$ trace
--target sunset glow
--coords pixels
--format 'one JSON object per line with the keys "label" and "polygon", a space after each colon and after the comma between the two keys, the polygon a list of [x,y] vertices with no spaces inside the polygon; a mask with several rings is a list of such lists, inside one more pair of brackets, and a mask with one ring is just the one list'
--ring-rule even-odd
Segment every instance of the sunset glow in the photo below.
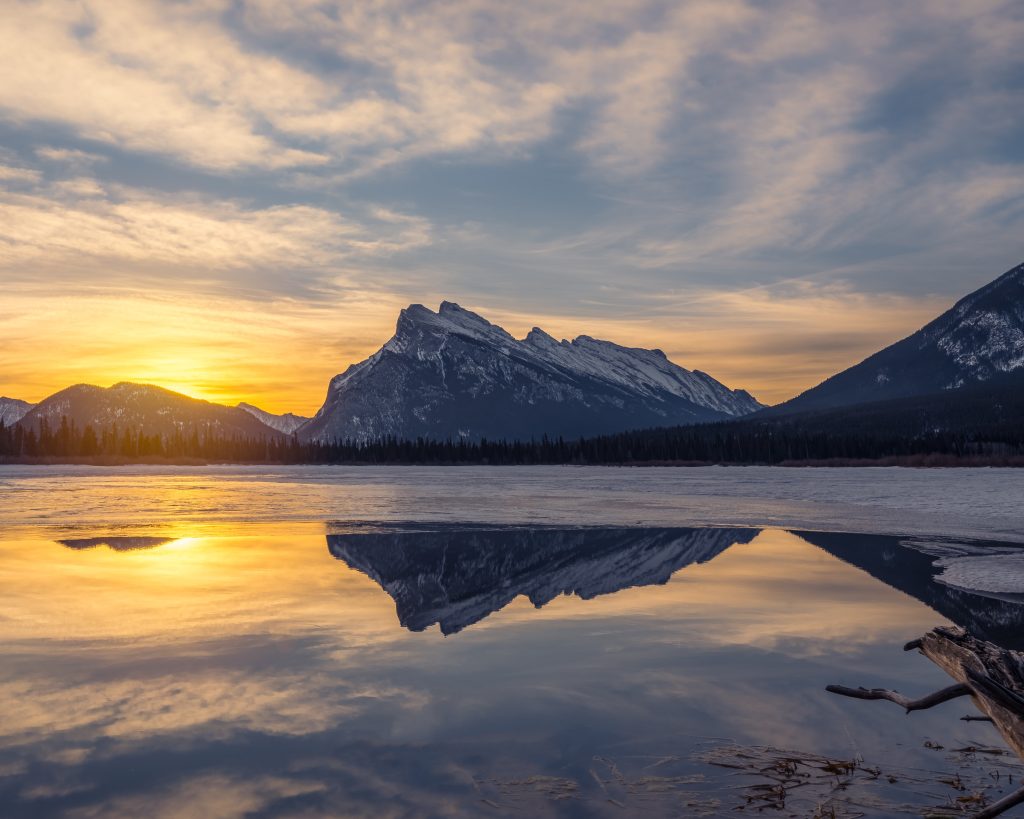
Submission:
{"label": "sunset glow", "polygon": [[673,360],[776,403],[902,336],[1024,257],[1019,87],[1013,85],[1024,22],[1007,2],[878,4],[849,10],[832,4],[798,3],[786,15],[745,0],[675,3],[622,0],[603,4],[361,3],[192,0],[185,3],[19,0],[0,7],[0,202],[0,394],[34,401],[73,383],[151,382],[210,400],[309,414],[320,407],[329,378],[376,350],[391,335],[398,310],[412,302],[458,301],[522,336],[537,324],[558,337],[589,335],[666,351]]}

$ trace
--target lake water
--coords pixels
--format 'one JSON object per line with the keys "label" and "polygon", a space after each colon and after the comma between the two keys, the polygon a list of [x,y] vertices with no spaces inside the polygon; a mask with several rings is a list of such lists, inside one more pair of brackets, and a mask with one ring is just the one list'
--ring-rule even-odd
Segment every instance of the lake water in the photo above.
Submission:
{"label": "lake water", "polygon": [[[626,816],[737,816],[737,810],[783,816],[901,816],[957,806],[966,793],[995,798],[1023,773],[992,726],[958,719],[976,711],[966,698],[905,717],[895,704],[846,700],[824,692],[828,683],[887,687],[918,695],[950,684],[941,670],[902,644],[938,625],[956,624],[1005,647],[1024,648],[1024,607],[1000,568],[1024,554],[1024,473],[1008,470],[538,469],[117,469],[0,467],[0,817]],[[793,772],[803,785],[773,792],[782,771]]]}

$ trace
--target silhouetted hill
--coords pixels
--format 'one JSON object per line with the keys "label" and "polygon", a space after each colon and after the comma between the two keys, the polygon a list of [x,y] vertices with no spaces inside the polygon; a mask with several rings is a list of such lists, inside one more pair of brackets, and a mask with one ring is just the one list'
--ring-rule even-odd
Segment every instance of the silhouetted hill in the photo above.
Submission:
{"label": "silhouetted hill", "polygon": [[169,436],[199,430],[223,437],[273,437],[281,435],[244,410],[196,399],[155,386],[124,382],[107,388],[84,384],[73,386],[53,394],[32,408],[18,423],[23,427],[37,429],[43,420],[53,429],[58,428],[64,419],[82,429],[89,425],[97,432],[116,426],[120,429],[151,435]]}

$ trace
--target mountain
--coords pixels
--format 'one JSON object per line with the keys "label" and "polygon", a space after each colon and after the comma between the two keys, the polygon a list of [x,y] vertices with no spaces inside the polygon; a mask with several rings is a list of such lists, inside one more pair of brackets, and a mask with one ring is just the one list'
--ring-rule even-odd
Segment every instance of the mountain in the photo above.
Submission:
{"label": "mountain", "polygon": [[687,370],[669,361],[662,351],[628,348],[586,336],[559,342],[536,327],[522,341],[478,315],[450,302],[442,302],[437,314],[417,303],[401,311],[395,334],[378,352],[332,379],[324,405],[298,435],[307,440],[370,440],[384,437],[450,439],[525,439],[552,436],[578,437],[653,426],[690,423],[736,417],[756,411],[762,406],[744,390],[731,390],[703,372]]}
{"label": "mountain", "polygon": [[1010,270],[994,281],[962,299],[949,310],[917,332],[794,398],[765,412],[771,414],[836,407],[941,392],[995,379],[1014,382],[1024,388],[1024,268],[1024,263]]}
{"label": "mountain", "polygon": [[18,399],[4,397],[0,397],[0,422],[5,426],[12,426],[20,420],[34,405]]}
{"label": "mountain", "polygon": [[677,529],[657,528],[585,529],[436,526],[417,531],[376,527],[374,531],[326,536],[330,554],[374,580],[395,600],[400,624],[412,631],[421,631],[437,623],[444,635],[452,634],[480,621],[523,594],[538,609],[561,595],[575,595],[585,600],[635,586],[664,585],[676,571],[691,564],[708,562],[734,544],[750,542],[759,532],[755,529]]}
{"label": "mountain", "polygon": [[19,422],[22,426],[35,428],[44,418],[53,429],[59,426],[64,416],[81,430],[89,424],[97,431],[116,425],[122,429],[141,430],[147,434],[170,435],[179,430],[185,432],[209,429],[223,436],[262,438],[280,435],[244,410],[193,398],[155,386],[123,382],[108,388],[82,384],[69,387],[46,398],[30,410]]}
{"label": "mountain", "polygon": [[250,414],[269,427],[287,435],[291,435],[310,419],[306,417],[288,413],[277,415],[268,412],[245,402],[240,402],[235,406]]}

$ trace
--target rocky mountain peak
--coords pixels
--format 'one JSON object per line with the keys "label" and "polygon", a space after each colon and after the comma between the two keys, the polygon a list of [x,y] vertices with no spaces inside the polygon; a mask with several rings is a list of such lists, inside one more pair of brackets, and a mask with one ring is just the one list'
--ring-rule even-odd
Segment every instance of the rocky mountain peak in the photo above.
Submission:
{"label": "rocky mountain peak", "polygon": [[605,433],[640,427],[714,420],[746,414],[762,407],[745,392],[734,392],[708,376],[698,376],[668,360],[663,351],[629,348],[587,336],[560,342],[536,326],[522,341],[483,317],[450,301],[442,301],[436,313],[418,303],[401,310],[394,335],[378,352],[333,379],[324,406],[298,434],[315,440],[396,438],[532,438],[545,434],[573,436]]}

